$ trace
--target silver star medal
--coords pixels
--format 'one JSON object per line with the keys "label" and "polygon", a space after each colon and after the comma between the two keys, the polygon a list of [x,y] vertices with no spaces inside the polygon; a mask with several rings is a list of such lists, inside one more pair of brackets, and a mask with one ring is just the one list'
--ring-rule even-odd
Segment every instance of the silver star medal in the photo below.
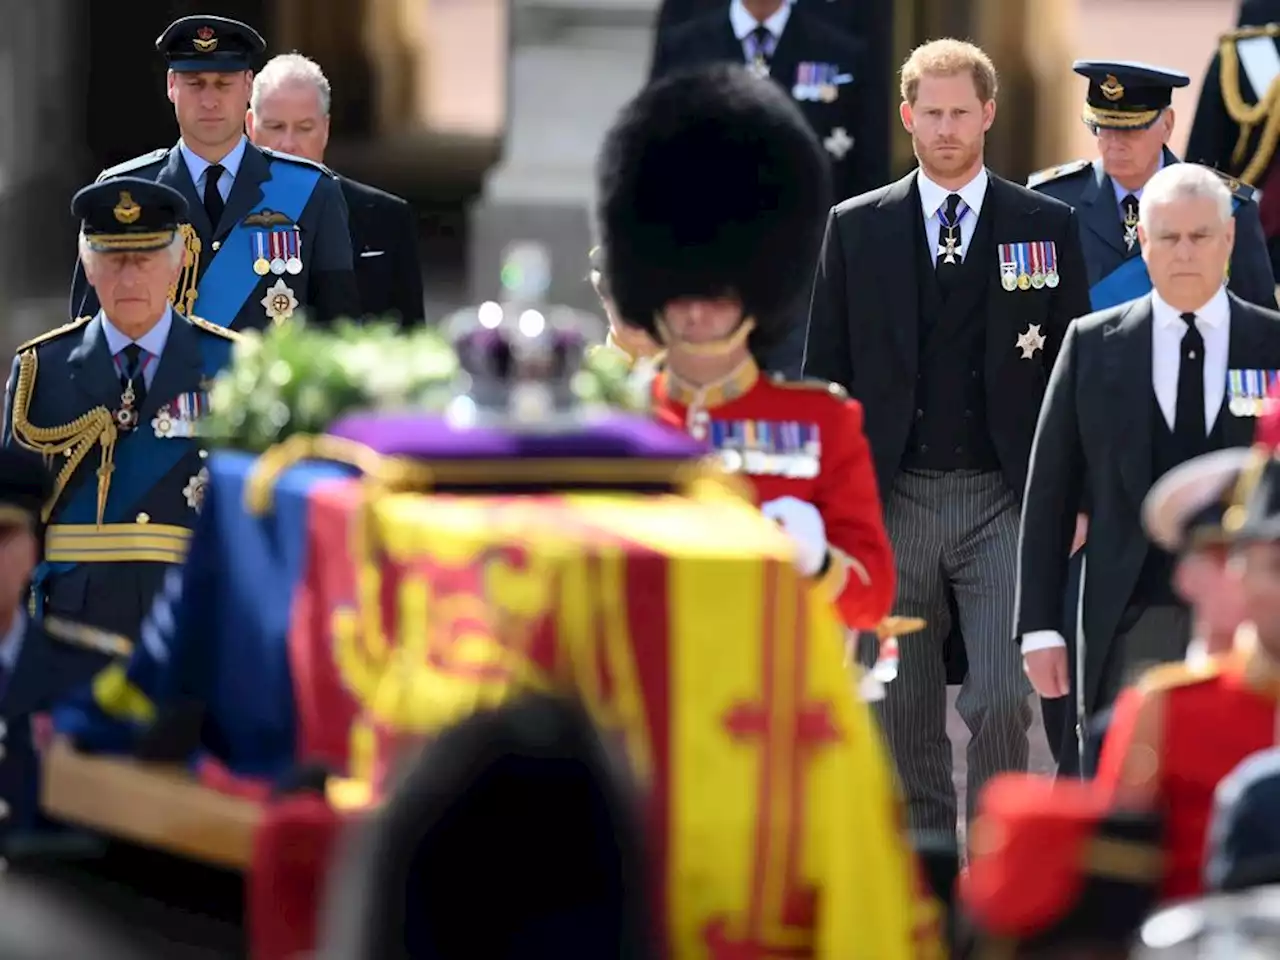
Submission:
{"label": "silver star medal", "polygon": [[1037,351],[1043,350],[1046,338],[1040,333],[1040,325],[1029,324],[1028,329],[1017,338],[1016,346],[1021,352],[1021,359],[1032,359]]}
{"label": "silver star medal", "polygon": [[762,79],[767,79],[770,75],[770,68],[763,56],[757,55],[747,66],[748,72],[757,78]]}
{"label": "silver star medal", "polygon": [[957,257],[963,257],[963,251],[959,245],[959,238],[951,234],[943,237],[943,242],[939,244],[936,252],[937,256],[942,257],[945,264],[955,264],[958,262]]}
{"label": "silver star medal", "polygon": [[823,140],[825,149],[837,160],[842,160],[854,145],[854,141],[843,126],[834,128],[829,136]]}

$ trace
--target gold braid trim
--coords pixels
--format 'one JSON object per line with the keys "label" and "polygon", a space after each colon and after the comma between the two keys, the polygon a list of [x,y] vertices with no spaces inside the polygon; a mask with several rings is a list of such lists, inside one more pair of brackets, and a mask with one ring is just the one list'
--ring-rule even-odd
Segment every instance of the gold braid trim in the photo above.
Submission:
{"label": "gold braid trim", "polygon": [[297,434],[269,449],[258,458],[245,486],[244,503],[251,515],[260,516],[270,511],[275,487],[280,478],[292,467],[305,460],[321,460],[348,465],[368,476],[394,487],[408,485],[429,487],[431,473],[425,466],[396,458],[385,457],[366,445],[334,436]]}
{"label": "gold braid trim", "polygon": [[55,478],[53,494],[42,510],[42,520],[47,521],[66,486],[85,458],[97,443],[102,446],[101,461],[98,471],[97,524],[102,525],[114,465],[113,460],[118,431],[112,414],[106,407],[98,406],[65,425],[56,427],[38,427],[29,422],[28,415],[37,373],[38,362],[35,350],[27,350],[19,356],[19,369],[14,391],[12,421],[13,436],[20,446],[44,456],[47,464],[55,455],[65,454],[67,459]]}
{"label": "gold braid trim", "polygon": [[[1259,101],[1252,105],[1246,104],[1241,93],[1240,67],[1236,41],[1244,36],[1239,32],[1224,36],[1220,44],[1220,84],[1224,106],[1229,116],[1239,127],[1239,134],[1232,156],[1232,165],[1238,167],[1244,162],[1244,154],[1254,128],[1265,120],[1257,149],[1238,179],[1257,187],[1258,180],[1266,171],[1273,157],[1280,137],[1280,75],[1273,80],[1265,93],[1259,92]],[[1248,35],[1253,36],[1265,35],[1265,31]]]}
{"label": "gold braid trim", "polygon": [[177,230],[183,239],[185,248],[182,271],[169,292],[169,300],[173,308],[190,319],[198,293],[197,286],[202,244],[195,227],[188,223],[182,223]]}

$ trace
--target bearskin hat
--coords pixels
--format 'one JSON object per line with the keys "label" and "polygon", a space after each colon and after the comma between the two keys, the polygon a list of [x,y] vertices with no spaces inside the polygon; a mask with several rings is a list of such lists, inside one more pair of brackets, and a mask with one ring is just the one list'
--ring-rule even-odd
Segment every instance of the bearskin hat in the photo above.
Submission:
{"label": "bearskin hat", "polygon": [[579,703],[551,696],[531,695],[494,710],[478,712],[448,729],[426,746],[382,809],[342,859],[332,887],[321,957],[345,960],[503,958],[592,956],[644,960],[654,957],[655,926],[646,895],[647,874],[637,792],[624,760],[608,747]]}
{"label": "bearskin hat", "polygon": [[821,243],[831,192],[828,159],[799,109],[775,83],[761,80],[735,64],[672,75],[649,86],[624,107],[608,133],[597,163],[597,225],[605,257],[604,276],[622,319],[659,339],[655,318],[667,303],[680,298],[737,295],[756,324],[750,347],[758,355],[786,337],[789,327],[802,317]]}

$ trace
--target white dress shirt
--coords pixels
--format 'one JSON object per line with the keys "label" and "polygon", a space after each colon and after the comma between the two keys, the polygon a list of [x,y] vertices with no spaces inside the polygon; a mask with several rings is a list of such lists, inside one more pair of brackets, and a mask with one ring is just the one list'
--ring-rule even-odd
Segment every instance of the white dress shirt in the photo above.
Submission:
{"label": "white dress shirt", "polygon": [[749,63],[752,58],[752,48],[747,41],[759,26],[764,26],[774,38],[774,45],[780,39],[790,16],[792,0],[785,3],[772,15],[761,22],[749,13],[741,0],[732,0],[729,10],[730,22],[735,35],[742,45],[744,61]]}
{"label": "white dress shirt", "polygon": [[[1227,378],[1230,326],[1230,306],[1225,287],[1220,287],[1211,299],[1196,311],[1196,325],[1204,340],[1204,372],[1205,432],[1212,430],[1224,402]],[[1154,393],[1163,417],[1171,431],[1175,424],[1178,377],[1181,360],[1181,341],[1188,328],[1179,311],[1152,292],[1152,376]],[[1023,654],[1066,645],[1059,631],[1043,630],[1029,632],[1022,638],[1021,650]]]}
{"label": "white dress shirt", "polygon": [[[224,168],[216,187],[225,203],[228,198],[247,146],[247,138],[242,135],[241,139],[219,163]],[[211,163],[192,152],[186,144],[180,140],[179,147],[196,190],[197,196],[203,198],[205,187],[206,173]]]}
{"label": "white dress shirt", "polygon": [[984,167],[966,184],[958,190],[949,190],[932,181],[923,171],[918,171],[917,186],[920,197],[931,259],[936,263],[942,227],[938,215],[951,193],[958,193],[967,208],[960,221],[961,243],[960,253],[962,259],[967,256],[969,243],[974,234],[989,181],[988,173]]}

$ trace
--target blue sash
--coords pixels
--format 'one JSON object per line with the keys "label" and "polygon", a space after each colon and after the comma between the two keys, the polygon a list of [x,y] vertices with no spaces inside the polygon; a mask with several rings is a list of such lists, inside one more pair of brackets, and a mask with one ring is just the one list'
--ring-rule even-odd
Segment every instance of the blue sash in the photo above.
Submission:
{"label": "blue sash", "polygon": [[[261,279],[252,269],[255,256],[252,244],[254,234],[261,231],[263,227],[247,227],[241,222],[223,239],[217,255],[213,257],[198,285],[195,312],[202,318],[223,327],[230,327]],[[296,223],[307,204],[322,174],[318,169],[297,163],[276,160],[270,163],[271,177],[262,184],[262,201],[250,214],[267,210],[283,214]]]}
{"label": "blue sash", "polygon": [[[1147,271],[1146,264],[1141,256],[1134,256],[1125,260],[1113,271],[1090,287],[1091,308],[1095,311],[1103,310],[1144,296],[1152,291],[1153,287]],[[1239,208],[1241,201],[1237,198],[1233,198],[1233,213]]]}
{"label": "blue sash", "polygon": [[[149,422],[141,424],[118,441],[114,453],[114,467],[103,523],[134,522],[137,501],[158,484],[192,448],[195,439],[157,437]],[[56,510],[56,523],[71,525],[96,525],[98,484],[95,477],[84,477]],[[229,362],[232,342],[211,334],[201,334],[202,371],[207,378],[213,378]],[[32,596],[37,617],[42,614],[43,599],[41,586],[50,576],[67,572],[79,564],[68,562],[51,563],[46,561],[37,566],[32,578]],[[96,469],[102,449],[96,445],[85,460]]]}

